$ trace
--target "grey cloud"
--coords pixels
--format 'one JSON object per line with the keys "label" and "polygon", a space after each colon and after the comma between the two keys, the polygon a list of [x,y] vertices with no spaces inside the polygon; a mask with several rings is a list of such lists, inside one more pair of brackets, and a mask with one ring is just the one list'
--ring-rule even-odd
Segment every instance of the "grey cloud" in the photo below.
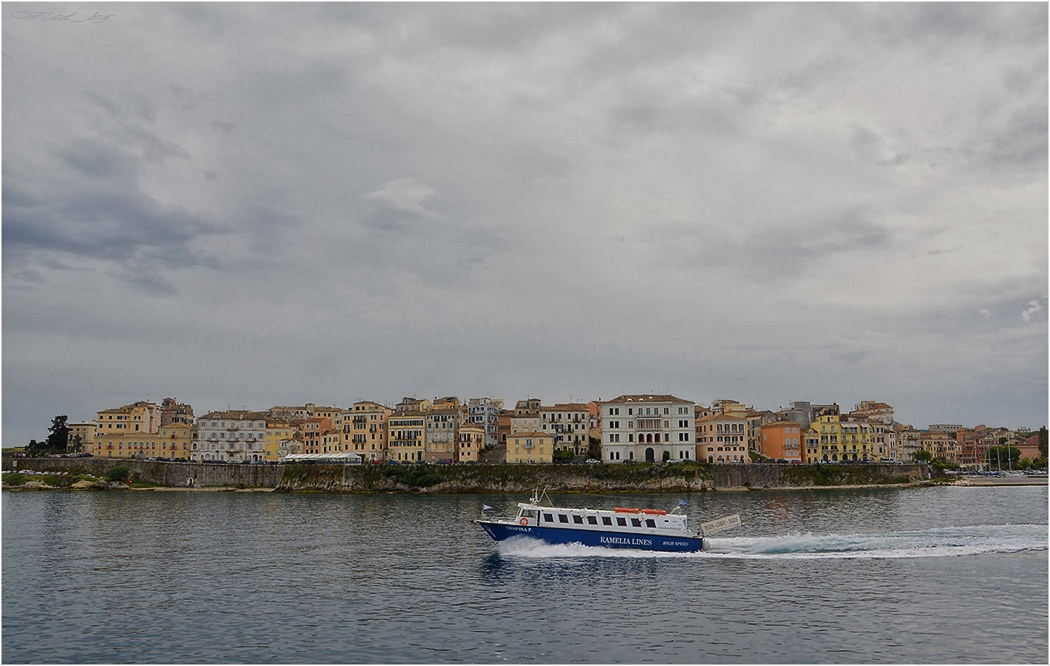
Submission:
{"label": "grey cloud", "polygon": [[57,158],[75,170],[53,180],[49,187],[33,180],[16,168],[5,165],[3,245],[5,273],[11,268],[20,269],[39,260],[38,255],[57,256],[64,254],[109,261],[129,283],[155,288],[165,281],[160,273],[166,268],[210,265],[214,262],[194,248],[194,243],[203,234],[214,232],[214,226],[180,208],[165,207],[140,191],[135,182],[135,157],[104,143],[82,139],[63,147]]}
{"label": "grey cloud", "polygon": [[136,146],[144,158],[152,162],[159,162],[171,158],[185,159],[190,157],[188,152],[176,143],[163,140],[146,125],[153,124],[154,116],[152,104],[135,93],[125,96],[124,104],[119,104],[99,93],[88,91],[83,94],[107,113],[116,126],[115,142],[122,145]]}
{"label": "grey cloud", "polygon": [[775,282],[782,283],[813,266],[811,260],[832,257],[838,254],[865,254],[885,251],[896,246],[893,235],[887,227],[879,223],[871,211],[861,208],[848,208],[833,212],[826,212],[807,220],[788,220],[762,225],[760,229],[741,235],[734,235],[722,227],[677,227],[674,236],[680,239],[679,245],[672,251],[685,263],[698,262],[702,265],[729,268],[758,283]]}

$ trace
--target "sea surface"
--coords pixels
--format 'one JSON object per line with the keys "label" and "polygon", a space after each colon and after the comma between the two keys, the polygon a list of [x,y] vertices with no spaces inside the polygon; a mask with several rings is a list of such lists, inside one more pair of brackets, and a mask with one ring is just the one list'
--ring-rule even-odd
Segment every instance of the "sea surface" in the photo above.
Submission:
{"label": "sea surface", "polygon": [[207,492],[2,492],[2,663],[603,663],[1048,663],[1048,491],[1046,487],[931,487],[675,494],[552,495],[555,504],[596,508],[619,506],[670,508],[685,498],[692,524],[736,512],[744,525],[710,537],[710,552],[681,555],[516,543],[494,544],[472,521],[489,504],[488,514],[510,513],[524,497],[496,495],[417,496]]}

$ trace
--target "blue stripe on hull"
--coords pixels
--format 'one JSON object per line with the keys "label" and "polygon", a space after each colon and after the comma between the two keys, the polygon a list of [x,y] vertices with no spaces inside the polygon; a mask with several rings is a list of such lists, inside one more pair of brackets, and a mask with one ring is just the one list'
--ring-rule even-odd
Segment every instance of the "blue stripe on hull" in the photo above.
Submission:
{"label": "blue stripe on hull", "polygon": [[483,521],[476,521],[496,542],[515,537],[534,538],[549,544],[566,544],[577,543],[587,546],[649,550],[665,552],[696,552],[702,550],[702,538],[608,532],[567,528],[549,528],[532,526],[528,527]]}

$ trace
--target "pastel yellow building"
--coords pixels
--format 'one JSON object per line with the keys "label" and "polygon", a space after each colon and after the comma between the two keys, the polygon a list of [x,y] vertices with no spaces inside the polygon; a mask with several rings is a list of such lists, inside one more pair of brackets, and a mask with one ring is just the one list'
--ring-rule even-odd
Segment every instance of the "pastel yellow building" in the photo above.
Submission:
{"label": "pastel yellow building", "polygon": [[512,433],[507,437],[506,463],[553,463],[554,439],[552,434],[535,431]]}
{"label": "pastel yellow building", "polygon": [[117,408],[104,410],[97,412],[96,425],[96,436],[108,434],[152,433],[158,433],[160,424],[160,408],[157,404],[146,401],[139,401],[134,403]]}
{"label": "pastel yellow building", "polygon": [[875,429],[865,421],[842,421],[840,415],[821,415],[810,426],[819,438],[817,453],[817,459],[827,462],[858,461],[876,462],[883,456],[876,442]]}
{"label": "pastel yellow building", "polygon": [[165,426],[161,426],[159,430],[159,445],[156,456],[162,459],[188,461],[189,459],[193,440],[198,436],[196,426],[180,422],[176,422]]}
{"label": "pastel yellow building", "polygon": [[114,432],[96,436],[92,453],[95,457],[170,460],[189,460],[191,444],[196,435],[196,427],[185,423],[174,423],[160,428],[158,433],[140,432]]}
{"label": "pastel yellow building", "polygon": [[[69,431],[67,447],[70,451],[76,451],[89,453],[93,453],[94,449],[94,442],[97,430],[97,424],[93,421],[69,424]],[[78,445],[80,449],[75,449]]]}
{"label": "pastel yellow building", "polygon": [[392,414],[388,420],[388,443],[387,460],[400,463],[419,462],[423,460],[425,448],[425,413],[421,411],[409,411]]}
{"label": "pastel yellow building", "polygon": [[287,419],[270,417],[265,419],[266,423],[265,430],[264,453],[264,460],[269,461],[275,461],[279,460],[279,452],[283,442],[294,439],[298,431],[297,427]]}
{"label": "pastel yellow building", "polygon": [[486,432],[482,425],[466,422],[459,426],[457,437],[457,442],[456,461],[461,463],[478,461],[479,452],[484,448]]}
{"label": "pastel yellow building", "polygon": [[922,432],[920,442],[921,449],[930,452],[934,459],[940,459],[950,463],[958,463],[960,447],[956,439],[946,432],[940,432],[931,430]]}
{"label": "pastel yellow building", "polygon": [[387,447],[388,420],[393,410],[385,405],[369,401],[361,401],[354,404],[343,424],[343,451],[361,454],[370,461],[381,461],[385,459]]}
{"label": "pastel yellow building", "polygon": [[715,413],[695,419],[695,440],[696,460],[709,463],[750,463],[751,459],[749,454],[746,428],[747,418],[719,413]]}

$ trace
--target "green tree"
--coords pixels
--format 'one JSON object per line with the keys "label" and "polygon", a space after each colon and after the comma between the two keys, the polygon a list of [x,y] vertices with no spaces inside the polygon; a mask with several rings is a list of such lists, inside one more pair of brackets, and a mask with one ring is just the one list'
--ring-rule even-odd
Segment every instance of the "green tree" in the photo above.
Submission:
{"label": "green tree", "polygon": [[1044,459],[1048,457],[1048,430],[1046,426],[1042,426],[1039,431],[1039,436],[1038,445],[1040,453],[1040,457]]}
{"label": "green tree", "polygon": [[933,456],[931,452],[926,450],[918,450],[912,456],[914,461],[919,462],[928,462],[932,460]]}
{"label": "green tree", "polygon": [[69,430],[67,423],[68,418],[65,414],[53,418],[51,427],[49,429],[49,435],[47,439],[47,449],[52,452],[65,452],[68,444]]}
{"label": "green tree", "polygon": [[29,443],[25,448],[25,452],[28,457],[42,457],[45,453],[44,443],[33,439]]}

